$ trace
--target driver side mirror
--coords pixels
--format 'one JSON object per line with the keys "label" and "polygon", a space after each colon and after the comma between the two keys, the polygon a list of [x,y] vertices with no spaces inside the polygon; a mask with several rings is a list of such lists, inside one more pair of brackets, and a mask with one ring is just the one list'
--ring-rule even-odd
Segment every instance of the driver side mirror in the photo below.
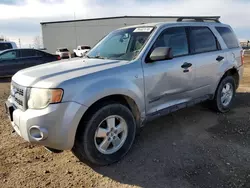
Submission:
{"label": "driver side mirror", "polygon": [[152,62],[156,61],[167,60],[173,59],[173,56],[172,49],[168,47],[158,47],[153,50],[148,58],[148,62]]}

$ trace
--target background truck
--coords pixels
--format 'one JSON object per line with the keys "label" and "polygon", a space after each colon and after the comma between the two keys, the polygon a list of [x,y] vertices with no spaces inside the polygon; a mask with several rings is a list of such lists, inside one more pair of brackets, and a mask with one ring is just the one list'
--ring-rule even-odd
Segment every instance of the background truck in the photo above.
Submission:
{"label": "background truck", "polygon": [[75,49],[73,50],[75,58],[76,57],[81,57],[87,53],[91,48],[90,46],[78,46],[77,49]]}

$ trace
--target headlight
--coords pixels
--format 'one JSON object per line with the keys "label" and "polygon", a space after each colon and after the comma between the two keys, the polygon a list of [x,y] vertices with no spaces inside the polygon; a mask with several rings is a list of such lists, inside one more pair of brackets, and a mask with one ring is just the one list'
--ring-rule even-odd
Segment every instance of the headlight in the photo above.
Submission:
{"label": "headlight", "polygon": [[61,89],[46,89],[34,88],[30,88],[28,92],[28,108],[35,109],[41,109],[46,107],[50,104],[56,103],[60,103],[62,99],[63,94],[63,90]]}

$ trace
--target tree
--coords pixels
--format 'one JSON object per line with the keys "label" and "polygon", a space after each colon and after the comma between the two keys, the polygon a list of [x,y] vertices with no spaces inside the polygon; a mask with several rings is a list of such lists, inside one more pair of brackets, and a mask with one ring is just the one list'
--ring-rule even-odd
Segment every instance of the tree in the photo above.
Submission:
{"label": "tree", "polygon": [[35,36],[34,39],[34,43],[33,44],[34,48],[38,48],[36,49],[42,48],[42,40],[40,36]]}

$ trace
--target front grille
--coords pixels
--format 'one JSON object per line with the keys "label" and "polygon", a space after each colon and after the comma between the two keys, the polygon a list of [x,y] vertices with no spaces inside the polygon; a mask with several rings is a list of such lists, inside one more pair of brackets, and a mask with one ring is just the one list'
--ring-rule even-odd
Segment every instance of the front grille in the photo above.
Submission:
{"label": "front grille", "polygon": [[11,94],[14,104],[15,107],[22,110],[25,110],[25,94],[26,88],[17,84],[13,82],[11,83],[12,85],[11,90]]}

